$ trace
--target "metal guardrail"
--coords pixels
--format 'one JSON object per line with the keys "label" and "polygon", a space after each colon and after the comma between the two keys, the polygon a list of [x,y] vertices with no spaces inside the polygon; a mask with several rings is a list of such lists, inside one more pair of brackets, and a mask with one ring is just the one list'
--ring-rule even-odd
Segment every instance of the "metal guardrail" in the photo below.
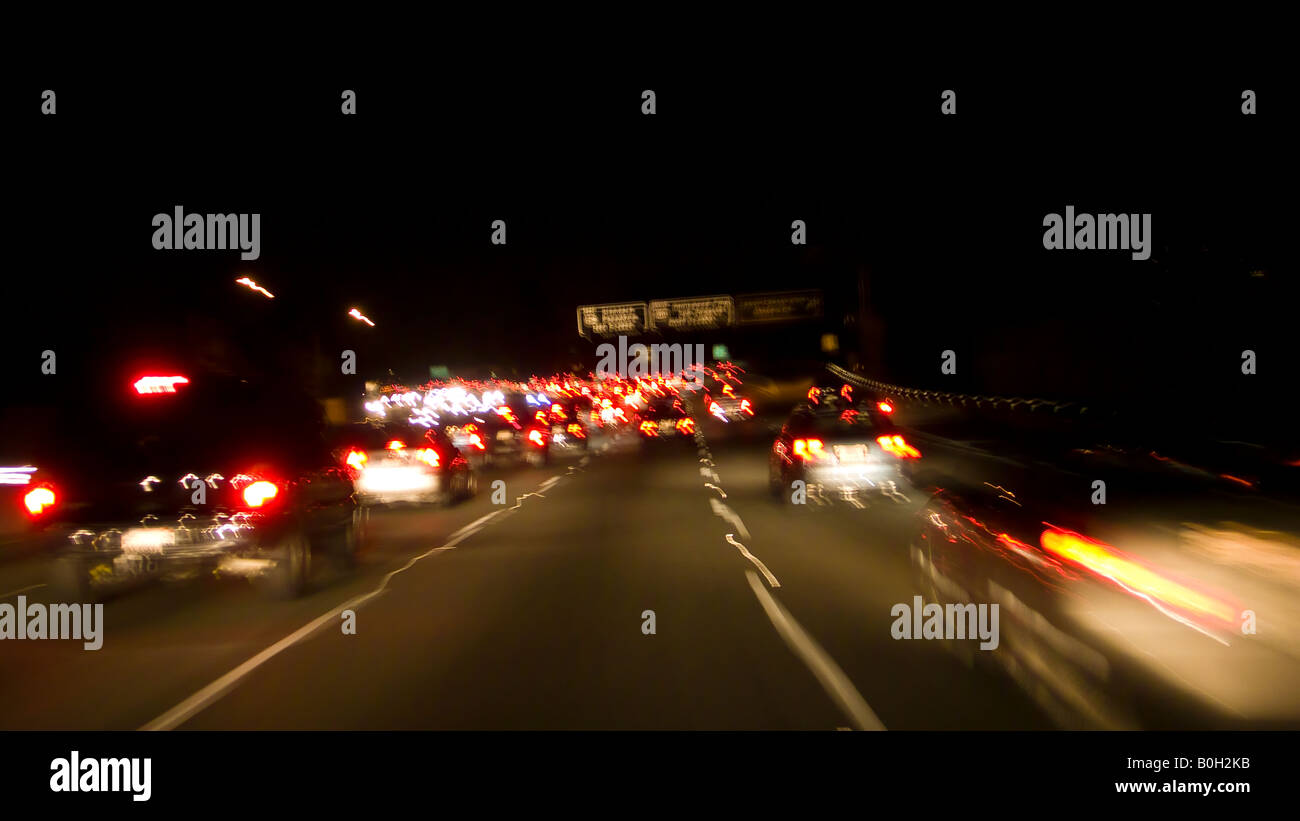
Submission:
{"label": "metal guardrail", "polygon": [[1042,416],[1098,418],[1109,415],[1105,410],[1082,403],[1032,398],[969,395],[913,388],[885,383],[850,371],[833,363],[827,365],[828,372],[850,384],[865,388],[890,399],[916,402],[931,405],[946,405],[959,408],[1015,412],[1027,412]]}

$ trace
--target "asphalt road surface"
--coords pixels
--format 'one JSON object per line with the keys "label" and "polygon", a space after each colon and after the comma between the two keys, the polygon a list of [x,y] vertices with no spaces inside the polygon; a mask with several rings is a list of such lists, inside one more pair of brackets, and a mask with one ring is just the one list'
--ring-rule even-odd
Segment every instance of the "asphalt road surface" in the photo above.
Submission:
{"label": "asphalt road surface", "polygon": [[[240,578],[156,586],[106,603],[103,649],[88,652],[76,641],[6,641],[0,648],[0,728],[7,729],[958,729],[1048,728],[1052,724],[1018,689],[979,667],[970,668],[938,642],[896,641],[890,636],[891,607],[914,596],[904,535],[919,501],[876,503],[865,509],[782,504],[768,496],[764,422],[754,422],[745,437],[710,421],[703,440],[643,453],[632,441],[578,459],[484,475],[478,497],[451,508],[387,509],[372,513],[359,569],[351,574],[317,563],[314,590],[294,602],[267,600]],[[17,557],[0,566],[0,597],[42,599],[43,568],[38,558]],[[507,504],[492,505],[490,481],[506,481]],[[355,634],[344,634],[344,609],[355,613]],[[645,610],[654,612],[654,634],[643,632]]]}

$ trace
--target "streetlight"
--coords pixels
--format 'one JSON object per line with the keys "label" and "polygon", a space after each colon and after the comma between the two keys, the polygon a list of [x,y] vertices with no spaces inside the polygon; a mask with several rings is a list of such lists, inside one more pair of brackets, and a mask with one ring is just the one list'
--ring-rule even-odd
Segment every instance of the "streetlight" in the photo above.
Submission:
{"label": "streetlight", "polygon": [[246,286],[250,289],[260,293],[269,298],[274,298],[274,295],[264,288],[260,286],[250,278],[246,276],[236,280],[236,283]]}

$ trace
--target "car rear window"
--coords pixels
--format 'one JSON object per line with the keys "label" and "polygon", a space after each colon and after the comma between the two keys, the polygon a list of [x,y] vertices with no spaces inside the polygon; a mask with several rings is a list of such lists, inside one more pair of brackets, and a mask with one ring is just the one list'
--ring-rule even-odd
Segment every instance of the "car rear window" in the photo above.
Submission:
{"label": "car rear window", "polygon": [[64,416],[56,460],[66,468],[99,471],[111,475],[191,469],[195,466],[232,470],[255,464],[275,464],[293,470],[320,465],[327,456],[323,436],[323,411],[311,397],[269,387],[259,388],[244,383],[214,382],[182,386],[175,394],[136,396],[117,402],[108,402]]}

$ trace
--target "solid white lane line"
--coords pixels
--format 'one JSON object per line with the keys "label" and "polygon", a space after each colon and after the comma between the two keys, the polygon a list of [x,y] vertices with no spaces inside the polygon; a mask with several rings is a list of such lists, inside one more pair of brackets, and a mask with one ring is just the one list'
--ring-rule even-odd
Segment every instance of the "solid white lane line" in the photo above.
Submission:
{"label": "solid white lane line", "polygon": [[[781,586],[779,582],[776,578],[768,569],[762,561],[749,552],[744,545],[734,540],[733,534],[728,533],[725,538],[728,543],[738,548],[742,555],[758,567],[772,588],[778,588]],[[745,571],[750,574],[753,571]]]}
{"label": "solid white lane line", "polygon": [[767,590],[753,571],[745,571],[750,586],[776,630],[790,648],[805,664],[822,685],[830,697],[849,719],[852,726],[858,730],[885,730],[886,728],[838,665],[797,622],[781,604]]}

